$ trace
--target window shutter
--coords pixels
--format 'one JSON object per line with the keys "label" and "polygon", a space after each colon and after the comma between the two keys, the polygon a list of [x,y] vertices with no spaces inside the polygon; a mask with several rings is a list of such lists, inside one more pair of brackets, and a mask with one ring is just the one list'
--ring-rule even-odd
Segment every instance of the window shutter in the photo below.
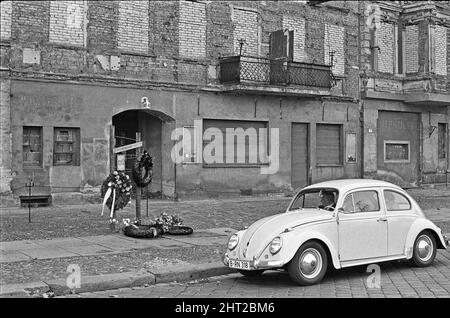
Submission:
{"label": "window shutter", "polygon": [[317,164],[342,164],[341,157],[341,125],[322,124],[318,124],[317,127],[317,147],[316,151],[317,155]]}

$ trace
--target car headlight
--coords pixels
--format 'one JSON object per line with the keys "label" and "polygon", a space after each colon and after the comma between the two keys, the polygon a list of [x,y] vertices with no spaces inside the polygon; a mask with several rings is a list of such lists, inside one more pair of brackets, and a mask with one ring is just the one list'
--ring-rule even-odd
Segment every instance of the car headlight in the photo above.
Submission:
{"label": "car headlight", "polygon": [[230,251],[234,249],[235,249],[238,244],[239,240],[239,238],[237,234],[233,234],[230,238],[228,244],[228,248]]}
{"label": "car headlight", "polygon": [[271,254],[274,254],[278,253],[281,249],[283,244],[282,239],[281,237],[275,237],[270,244],[269,249],[269,250]]}

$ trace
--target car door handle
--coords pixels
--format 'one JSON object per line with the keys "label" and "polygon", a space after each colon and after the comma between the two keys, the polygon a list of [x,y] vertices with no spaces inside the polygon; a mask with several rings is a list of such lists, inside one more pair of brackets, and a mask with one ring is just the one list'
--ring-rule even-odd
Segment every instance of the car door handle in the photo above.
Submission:
{"label": "car door handle", "polygon": [[387,220],[387,218],[383,217],[378,219],[377,218],[377,222],[386,222]]}

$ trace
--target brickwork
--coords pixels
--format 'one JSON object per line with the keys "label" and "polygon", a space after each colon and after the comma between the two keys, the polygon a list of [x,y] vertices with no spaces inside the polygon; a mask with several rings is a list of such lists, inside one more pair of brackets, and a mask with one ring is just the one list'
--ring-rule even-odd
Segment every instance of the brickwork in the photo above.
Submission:
{"label": "brickwork", "polygon": [[437,25],[435,29],[435,73],[438,75],[447,76],[447,35],[448,29],[443,26]]}
{"label": "brickwork", "polygon": [[239,41],[242,38],[245,42],[242,49],[242,55],[258,55],[258,49],[259,44],[258,37],[258,28],[257,13],[252,11],[234,8],[233,13],[233,22],[235,26],[233,35],[234,39],[234,52],[237,56],[240,50]]}
{"label": "brickwork", "polygon": [[300,18],[288,16],[284,16],[282,21],[283,25],[283,29],[287,29],[294,32],[294,48],[293,57],[294,61],[302,62],[306,60],[305,49],[305,20]]}
{"label": "brickwork", "polygon": [[50,27],[49,38],[50,42],[67,44],[71,45],[84,46],[84,37],[85,39],[84,31],[86,2],[81,0],[76,1],[50,1]]}
{"label": "brickwork", "polygon": [[179,33],[179,53],[181,57],[198,58],[204,58],[206,55],[206,10],[205,3],[200,2],[180,1],[180,10]]}
{"label": "brickwork", "polygon": [[118,39],[118,48],[122,50],[140,53],[148,53],[149,37],[148,33],[149,29],[149,5],[148,1],[128,0],[129,1],[120,0],[119,3]]}
{"label": "brickwork", "polygon": [[405,63],[406,67],[406,73],[415,73],[418,71],[419,63],[418,52],[419,54],[419,31],[417,25],[410,25],[405,27],[405,33],[406,37],[405,42],[405,51],[406,59]]}
{"label": "brickwork", "polygon": [[12,1],[1,1],[0,4],[0,39],[10,39],[11,35],[11,27],[12,5]]}
{"label": "brickwork", "polygon": [[94,0],[88,2],[88,8],[87,17],[89,22],[87,32],[87,46],[91,49],[102,52],[103,51],[111,51],[117,48],[118,18],[118,3],[115,1],[98,1]]}
{"label": "brickwork", "polygon": [[48,1],[14,1],[13,3],[12,14],[11,37],[18,43],[32,44],[47,43],[49,38],[50,10]]}
{"label": "brickwork", "polygon": [[334,60],[333,73],[337,75],[343,75],[345,72],[345,64],[344,41],[345,32],[344,27],[326,24],[325,26],[324,49],[324,59],[326,64],[331,64],[330,56],[330,52],[334,52]]}
{"label": "brickwork", "polygon": [[387,23],[381,23],[380,28],[376,30],[377,45],[379,46],[378,59],[377,58],[378,66],[378,71],[386,73],[393,73],[394,65],[394,60],[393,60],[395,45],[394,40],[395,42],[394,35],[394,28],[393,24]]}
{"label": "brickwork", "polygon": [[207,56],[215,62],[221,56],[228,56],[233,55],[234,48],[233,47],[233,26],[231,18],[231,9],[227,2],[212,1],[207,6],[207,17],[208,15],[207,24]]}

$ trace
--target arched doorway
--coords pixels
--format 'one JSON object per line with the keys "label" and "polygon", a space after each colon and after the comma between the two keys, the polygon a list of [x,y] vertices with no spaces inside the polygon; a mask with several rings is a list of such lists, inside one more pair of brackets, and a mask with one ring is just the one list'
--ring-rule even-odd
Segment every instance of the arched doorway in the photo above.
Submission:
{"label": "arched doorway", "polygon": [[113,116],[112,121],[114,137],[114,148],[120,147],[136,143],[142,141],[142,147],[133,149],[118,153],[113,154],[112,164],[114,164],[114,169],[121,170],[131,176],[132,168],[137,155],[146,149],[153,158],[153,179],[151,185],[142,193],[148,193],[150,198],[156,198],[171,197],[171,189],[167,190],[167,185],[171,183],[172,176],[171,169],[171,164],[167,159],[168,154],[170,158],[170,150],[166,147],[171,143],[166,141],[168,137],[170,141],[170,131],[171,123],[174,123],[173,118],[155,110],[140,109],[138,110],[127,110],[119,113]]}

